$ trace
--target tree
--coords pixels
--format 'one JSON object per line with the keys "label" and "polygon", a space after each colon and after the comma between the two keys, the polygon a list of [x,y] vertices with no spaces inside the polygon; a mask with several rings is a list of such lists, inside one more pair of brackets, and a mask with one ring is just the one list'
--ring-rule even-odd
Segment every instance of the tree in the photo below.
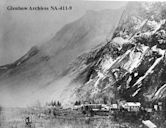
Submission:
{"label": "tree", "polygon": [[76,105],[81,105],[81,101],[77,101],[73,104]]}
{"label": "tree", "polygon": [[78,105],[81,105],[81,101],[78,101]]}
{"label": "tree", "polygon": [[57,105],[56,101],[54,101],[52,106],[57,106]]}
{"label": "tree", "polygon": [[57,102],[57,106],[59,106],[60,108],[61,104],[58,100]]}
{"label": "tree", "polygon": [[108,98],[105,96],[104,95],[103,102],[105,104],[107,104]]}
{"label": "tree", "polygon": [[78,105],[78,104],[77,100],[74,105]]}

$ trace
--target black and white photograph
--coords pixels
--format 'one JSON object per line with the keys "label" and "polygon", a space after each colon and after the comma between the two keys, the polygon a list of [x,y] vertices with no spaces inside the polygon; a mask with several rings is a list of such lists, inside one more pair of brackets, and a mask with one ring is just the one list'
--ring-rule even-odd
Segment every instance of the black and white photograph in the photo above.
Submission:
{"label": "black and white photograph", "polygon": [[0,3],[0,128],[166,128],[166,1],[154,1],[156,0],[138,1],[86,0],[1,0]]}

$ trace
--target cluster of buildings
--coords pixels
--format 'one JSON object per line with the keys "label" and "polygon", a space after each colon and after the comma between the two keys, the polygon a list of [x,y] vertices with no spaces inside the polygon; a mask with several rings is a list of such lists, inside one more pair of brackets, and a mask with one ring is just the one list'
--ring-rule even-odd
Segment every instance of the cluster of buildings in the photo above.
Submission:
{"label": "cluster of buildings", "polygon": [[150,103],[142,104],[139,102],[122,102],[114,104],[109,105],[105,104],[90,104],[86,103],[86,104],[75,105],[73,106],[73,110],[91,111],[101,111],[105,112],[116,111],[121,111],[137,113],[141,112],[151,114],[149,113],[157,112],[162,113],[166,119],[166,102],[165,102],[161,100],[162,101],[157,101]]}

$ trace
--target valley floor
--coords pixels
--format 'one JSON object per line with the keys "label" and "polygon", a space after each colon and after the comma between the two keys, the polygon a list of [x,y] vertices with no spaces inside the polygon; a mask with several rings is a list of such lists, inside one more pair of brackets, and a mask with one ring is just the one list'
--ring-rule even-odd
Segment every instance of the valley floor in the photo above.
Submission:
{"label": "valley floor", "polygon": [[[24,110],[14,109],[7,109],[2,112],[1,117],[0,124],[1,122],[0,128],[137,128],[140,126],[135,124],[127,122],[124,122],[120,120],[114,122],[111,116],[104,116],[84,117],[80,115],[80,116],[73,117],[71,116],[59,116],[55,117],[46,115],[40,115],[40,117],[38,112],[38,114],[30,113]],[[28,125],[27,126],[25,120],[27,116],[31,118],[30,119],[31,123]]]}

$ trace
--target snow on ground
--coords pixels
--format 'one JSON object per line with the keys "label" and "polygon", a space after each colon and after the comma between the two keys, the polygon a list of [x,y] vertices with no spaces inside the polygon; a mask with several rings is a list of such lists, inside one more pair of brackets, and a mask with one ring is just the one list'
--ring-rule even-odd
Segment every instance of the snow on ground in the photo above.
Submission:
{"label": "snow on ground", "polygon": [[141,51],[137,52],[135,52],[135,49],[130,52],[129,56],[129,60],[126,64],[125,62],[125,65],[123,66],[124,68],[125,69],[131,73],[133,70],[133,69],[137,68],[140,64],[143,58],[145,53],[147,52],[145,51],[149,48],[147,46],[143,46],[142,44],[141,49]]}
{"label": "snow on ground", "polygon": [[[159,65],[157,64],[163,59],[165,52],[164,50],[158,49],[154,47],[153,46],[153,50],[155,50],[159,51],[159,52],[162,56],[160,58],[156,59],[156,60],[153,64],[147,71],[144,76],[140,77],[137,81],[133,86],[133,87],[137,85],[139,85],[138,88],[142,87],[141,86],[141,84],[142,80],[146,78],[146,76],[152,73],[153,73],[153,69],[157,66],[155,65]],[[137,91],[132,95],[134,96],[139,92]]]}
{"label": "snow on ground", "polygon": [[120,65],[118,64],[123,61],[130,53],[133,49],[134,48],[127,50],[124,54],[116,59],[110,66],[112,69],[118,66],[116,65]]}
{"label": "snow on ground", "polygon": [[157,91],[154,96],[154,100],[156,98],[161,98],[163,94],[166,90],[166,84],[164,84],[164,85],[160,87]]}
{"label": "snow on ground", "polygon": [[165,19],[163,20],[162,20],[158,23],[156,22],[154,31],[151,33],[154,34],[161,26],[162,25],[165,23]]}
{"label": "snow on ground", "polygon": [[132,96],[134,97],[137,93],[138,95],[138,93],[140,90],[140,88],[138,89],[134,92]]}
{"label": "snow on ground", "polygon": [[125,44],[126,44],[130,42],[128,39],[124,39],[121,37],[115,37],[112,42],[114,44],[119,46],[118,49],[121,50],[124,43]]}
{"label": "snow on ground", "polygon": [[152,51],[155,51],[162,55],[166,54],[165,53],[165,50],[163,50],[159,48],[158,49],[156,44],[154,47],[153,45],[152,49],[151,47]]}
{"label": "snow on ground", "polygon": [[95,89],[97,87],[100,81],[101,80],[105,77],[104,76],[101,72],[98,72],[98,78],[94,85]]}
{"label": "snow on ground", "polygon": [[107,59],[102,63],[102,67],[103,71],[107,71],[110,67],[110,65],[115,61],[111,58],[113,57],[111,57]]}
{"label": "snow on ground", "polygon": [[144,76],[140,77],[137,81],[133,86],[140,84],[143,79],[148,75],[154,72],[153,71],[153,70],[157,64],[161,61],[163,57],[161,57],[157,59],[154,63],[148,70],[145,74]]}
{"label": "snow on ground", "polygon": [[111,57],[109,59],[104,61],[104,63],[102,63],[102,70],[105,72],[109,71],[107,70],[111,68],[114,69],[112,68],[116,67],[116,65],[122,61],[128,54],[131,54],[129,53],[133,50],[129,49],[131,50],[126,51],[126,53],[125,53],[121,56],[117,57],[114,61]]}

